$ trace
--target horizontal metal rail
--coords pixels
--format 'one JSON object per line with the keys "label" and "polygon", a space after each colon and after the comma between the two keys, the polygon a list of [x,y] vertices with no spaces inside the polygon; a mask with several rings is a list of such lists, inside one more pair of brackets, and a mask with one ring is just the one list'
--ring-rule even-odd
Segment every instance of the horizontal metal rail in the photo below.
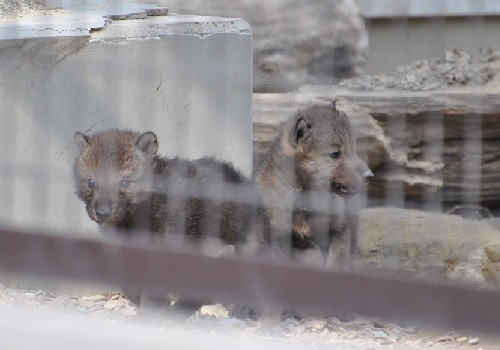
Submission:
{"label": "horizontal metal rail", "polygon": [[500,289],[481,289],[470,286],[412,279],[363,271],[336,271],[248,258],[208,257],[191,250],[175,249],[164,242],[152,242],[144,237],[124,240],[95,240],[36,234],[29,234],[0,229],[0,268],[19,273],[37,274],[47,276],[117,284],[129,290],[141,291],[153,295],[165,295],[171,291],[186,299],[213,300],[224,303],[237,303],[260,308],[269,306],[287,308],[329,316],[338,315],[359,315],[425,324],[432,324],[453,329],[469,329],[500,334]]}

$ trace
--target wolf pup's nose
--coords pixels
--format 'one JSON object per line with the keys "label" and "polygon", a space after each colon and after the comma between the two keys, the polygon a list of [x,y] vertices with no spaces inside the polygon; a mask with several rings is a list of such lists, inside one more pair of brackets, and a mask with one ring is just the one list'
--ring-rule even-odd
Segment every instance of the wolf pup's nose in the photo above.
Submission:
{"label": "wolf pup's nose", "polygon": [[363,179],[365,183],[369,183],[374,176],[374,174],[369,170],[368,170],[362,175],[363,177]]}
{"label": "wolf pup's nose", "polygon": [[104,219],[110,216],[111,212],[111,206],[107,205],[98,205],[95,211],[96,211],[96,214],[99,219]]}

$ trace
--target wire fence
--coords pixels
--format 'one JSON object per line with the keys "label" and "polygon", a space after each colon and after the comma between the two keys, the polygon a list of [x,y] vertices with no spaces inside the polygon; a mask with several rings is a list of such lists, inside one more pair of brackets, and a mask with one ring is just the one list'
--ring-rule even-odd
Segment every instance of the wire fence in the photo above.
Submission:
{"label": "wire fence", "polygon": [[[0,22],[6,29],[0,37],[0,150],[0,269],[14,273],[118,285],[137,294],[160,296],[172,293],[188,300],[233,303],[259,309],[273,308],[325,315],[365,316],[457,329],[468,329],[498,334],[500,321],[500,233],[500,100],[494,86],[500,56],[491,52],[476,59],[460,51],[447,51],[445,59],[418,62],[385,75],[368,75],[340,82],[342,74],[356,74],[346,42],[332,50],[322,39],[301,38],[297,28],[285,42],[296,49],[306,41],[320,45],[338,65],[327,64],[329,75],[324,82],[313,74],[325,59],[309,54],[315,45],[308,45],[298,61],[312,60],[305,79],[303,67],[290,74],[290,53],[281,48],[269,49],[263,43],[269,28],[255,32],[242,19],[202,17],[151,15],[153,5],[138,18],[102,19],[102,8],[96,23],[103,20],[102,29],[91,28],[76,39],[69,37],[3,38],[12,32],[12,21]],[[420,17],[393,20],[378,17],[378,7],[374,18],[367,18],[368,34],[385,45],[379,34],[391,27],[390,38],[400,40],[428,30]],[[477,17],[466,24],[486,30],[493,18]],[[380,51],[373,47],[369,69],[376,72]],[[409,60],[422,44],[411,40],[406,49]],[[457,26],[441,18],[437,20],[440,29]],[[390,62],[404,59],[399,46]],[[486,81],[471,83],[473,75],[484,74]],[[309,21],[300,19],[298,25],[307,29]],[[267,9],[280,9],[278,2]],[[361,49],[364,35],[358,34]],[[128,12],[126,3],[119,12]]]}

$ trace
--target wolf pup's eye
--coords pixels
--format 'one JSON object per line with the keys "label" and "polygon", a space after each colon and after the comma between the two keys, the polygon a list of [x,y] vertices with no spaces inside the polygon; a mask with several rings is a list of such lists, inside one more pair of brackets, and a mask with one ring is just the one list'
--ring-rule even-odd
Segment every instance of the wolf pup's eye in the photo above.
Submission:
{"label": "wolf pup's eye", "polygon": [[92,189],[93,188],[95,187],[95,181],[92,179],[87,179],[85,182],[88,187]]}
{"label": "wolf pup's eye", "polygon": [[127,188],[130,187],[131,183],[131,181],[129,180],[123,180],[120,182],[120,186],[123,188]]}
{"label": "wolf pup's eye", "polygon": [[341,152],[339,151],[336,151],[329,153],[329,157],[335,159],[340,158],[341,156]]}

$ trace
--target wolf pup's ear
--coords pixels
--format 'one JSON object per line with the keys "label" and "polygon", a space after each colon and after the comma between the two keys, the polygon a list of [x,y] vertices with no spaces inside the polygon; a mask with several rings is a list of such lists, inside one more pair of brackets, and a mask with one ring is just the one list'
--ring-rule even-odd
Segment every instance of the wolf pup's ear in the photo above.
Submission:
{"label": "wolf pup's ear", "polygon": [[300,118],[297,122],[294,129],[292,136],[292,146],[295,148],[304,140],[310,135],[311,124],[306,122],[306,120],[302,118]]}
{"label": "wolf pup's ear", "polygon": [[79,132],[76,132],[74,139],[81,153],[89,144],[89,137]]}
{"label": "wolf pup's ear", "polygon": [[136,142],[136,146],[140,151],[144,153],[148,156],[151,157],[155,157],[157,153],[158,149],[158,144],[156,135],[152,132],[146,132],[139,136],[139,137]]}

